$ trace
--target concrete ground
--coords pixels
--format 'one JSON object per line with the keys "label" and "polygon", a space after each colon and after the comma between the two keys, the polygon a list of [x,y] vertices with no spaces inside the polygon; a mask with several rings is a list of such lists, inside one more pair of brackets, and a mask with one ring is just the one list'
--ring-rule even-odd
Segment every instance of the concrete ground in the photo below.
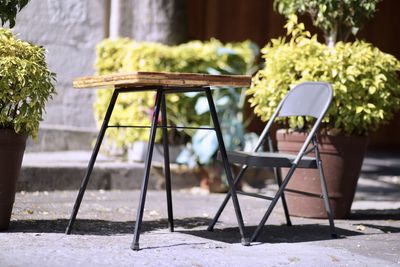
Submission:
{"label": "concrete ground", "polygon": [[[338,239],[330,239],[328,224],[326,220],[317,220],[293,218],[294,227],[286,227],[281,206],[275,210],[258,241],[247,248],[241,245],[232,206],[228,206],[214,232],[207,232],[206,227],[222,198],[223,194],[209,194],[197,188],[173,192],[174,210],[176,221],[176,231],[172,234],[167,230],[165,193],[161,191],[149,191],[140,242],[141,251],[131,251],[130,246],[139,191],[135,190],[119,191],[92,190],[87,192],[83,201],[73,233],[65,236],[64,232],[76,195],[76,191],[32,192],[21,192],[17,194],[9,232],[0,233],[0,266],[255,266],[400,266],[400,193],[398,184],[378,179],[361,178],[351,216],[349,220],[336,220],[337,229],[340,235]],[[242,196],[240,199],[248,232],[253,231],[265,207],[265,201]]]}
{"label": "concrete ground", "polygon": [[[30,190],[17,193],[9,231],[0,233],[0,267],[17,266],[288,266],[400,266],[400,157],[392,155],[371,154],[365,159],[350,219],[335,221],[340,238],[331,240],[327,220],[315,220],[300,218],[293,218],[294,227],[285,226],[284,216],[280,205],[275,209],[258,241],[247,247],[242,247],[232,206],[228,206],[214,232],[208,232],[205,228],[225,195],[207,193],[195,187],[173,191],[173,196],[176,230],[173,234],[167,230],[165,191],[149,191],[140,241],[141,251],[130,250],[139,194],[138,190],[131,190],[129,182],[122,185],[128,190],[116,190],[114,186],[106,187],[113,190],[100,190],[95,186],[86,193],[72,235],[63,234],[77,193],[68,183],[79,183],[85,164],[79,167],[78,178],[64,182],[59,181],[68,176],[66,170],[76,168],[76,163],[65,161],[65,154],[56,154],[64,160],[66,169],[51,167],[52,161],[59,162],[54,155],[39,154],[45,158],[33,155],[24,162],[26,174],[37,174],[32,181],[39,182],[42,176],[53,177],[54,184],[65,189],[45,191],[49,180],[38,183],[41,191],[31,192],[28,181],[21,179]],[[262,200],[241,196],[240,200],[248,235],[254,230],[265,210],[266,203]],[[69,155],[72,161],[86,161],[86,154]],[[121,166],[117,163],[104,169],[104,175],[112,173]],[[181,185],[185,175],[181,172],[177,183]],[[121,177],[132,177],[131,175],[121,174]],[[139,166],[131,169],[134,174]]]}

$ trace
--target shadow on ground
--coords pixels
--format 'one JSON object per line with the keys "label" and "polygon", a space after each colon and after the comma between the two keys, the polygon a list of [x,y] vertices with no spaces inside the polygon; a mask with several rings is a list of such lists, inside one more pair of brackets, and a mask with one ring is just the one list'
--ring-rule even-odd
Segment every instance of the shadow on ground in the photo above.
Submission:
{"label": "shadow on ground", "polygon": [[[329,225],[311,224],[289,226],[281,225],[266,225],[264,228],[257,241],[263,243],[292,243],[316,241],[327,240],[331,239]],[[202,217],[189,217],[191,218],[176,219],[174,220],[176,232],[187,234],[207,239],[228,243],[240,243],[240,238],[238,227],[218,228],[211,232],[206,230],[209,223],[210,219]],[[123,222],[103,220],[94,220],[78,219],[75,223],[72,234],[83,235],[96,235],[105,236],[123,234],[133,234],[135,221],[123,221]],[[68,222],[66,219],[57,219],[53,220],[23,220],[11,221],[8,232],[25,233],[64,233]],[[350,220],[354,221],[389,220],[400,220],[400,209],[391,209],[389,210],[354,210],[351,215]],[[168,228],[168,222],[165,218],[160,220],[144,221],[142,225],[142,233]],[[383,225],[362,223],[364,226],[377,229],[385,233],[400,233],[400,228]],[[367,234],[342,228],[336,227],[337,232],[340,238]],[[257,226],[246,226],[246,236],[250,236]]]}
{"label": "shadow on ground", "polygon": [[352,210],[350,216],[350,220],[364,221],[371,220],[400,220],[400,209],[388,209],[382,210],[372,209],[368,209],[366,210]]}
{"label": "shadow on ground", "polygon": [[364,159],[361,172],[366,176],[371,175],[376,175],[380,176],[385,175],[392,175],[390,176],[400,175],[400,155],[398,152],[376,151],[369,151],[366,155]]}
{"label": "shadow on ground", "polygon": [[[275,225],[267,225],[256,241],[263,243],[293,243],[327,240],[332,239],[330,233],[329,226],[314,224],[308,224],[306,225],[285,226]],[[194,230],[188,231],[184,230],[179,232],[196,236],[208,239],[210,239],[227,243],[238,243],[240,238],[238,228],[233,228],[215,229],[211,232],[204,230]],[[362,233],[348,230],[336,227],[339,238],[344,238],[357,235],[362,235]],[[257,226],[248,226],[246,229],[246,236],[251,236]]]}
{"label": "shadow on ground", "polygon": [[[126,221],[122,222],[102,220],[91,220],[77,219],[72,230],[72,234],[103,235],[129,234],[133,233],[135,222],[133,221]],[[8,232],[45,233],[64,233],[68,223],[68,220],[64,219],[57,219],[55,220],[23,220],[11,221]],[[202,217],[192,217],[194,218],[175,219],[174,221],[175,227],[180,227],[184,229],[192,229],[198,227],[204,227],[208,225],[209,219]],[[168,225],[168,219],[160,219],[162,220],[144,221],[141,227],[141,233],[162,229],[167,229]]]}
{"label": "shadow on ground", "polygon": [[[267,225],[264,229],[257,241],[263,243],[293,243],[326,240],[331,239],[329,226],[316,224],[308,224],[304,225],[287,226],[271,225]],[[193,218],[175,219],[176,232],[227,243],[240,243],[240,237],[238,227],[215,229],[212,232],[205,230],[211,220],[201,217],[191,217]],[[78,219],[75,224],[71,234],[82,235],[95,235],[106,236],[122,234],[133,234],[134,225],[134,221],[129,221],[121,222],[102,220],[86,220]],[[58,219],[54,220],[20,220],[11,222],[8,232],[22,233],[64,233],[68,222],[66,219]],[[167,229],[168,223],[166,219],[146,221],[142,224],[142,233],[162,229]],[[363,233],[348,230],[336,227],[338,233],[340,238],[344,238],[357,235],[362,235]],[[390,229],[384,226],[372,226],[385,232],[400,232],[399,228]],[[257,226],[246,226],[246,236],[250,236]]]}

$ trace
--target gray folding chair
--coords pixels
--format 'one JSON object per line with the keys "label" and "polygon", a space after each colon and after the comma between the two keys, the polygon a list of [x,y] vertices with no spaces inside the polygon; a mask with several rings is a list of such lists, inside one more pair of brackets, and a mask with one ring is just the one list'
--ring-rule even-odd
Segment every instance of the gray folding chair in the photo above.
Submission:
{"label": "gray folding chair", "polygon": [[[274,197],[270,197],[258,194],[236,191],[239,194],[265,199],[272,201],[258,226],[250,238],[249,243],[256,240],[277,202],[281,198],[286,218],[287,225],[291,225],[289,214],[284,194],[284,191],[292,175],[297,168],[312,168],[319,169],[321,185],[324,203],[327,213],[332,237],[336,237],[335,228],[329,201],[326,183],[317,142],[316,134],[321,122],[329,107],[333,97],[333,92],[329,83],[321,82],[304,82],[291,89],[280,103],[262,133],[255,147],[252,152],[242,152],[232,151],[228,152],[229,163],[243,165],[235,181],[235,186],[239,182],[248,167],[273,167],[276,181],[279,187],[277,192]],[[284,154],[275,152],[274,153],[269,131],[274,121],[277,117],[288,117],[290,116],[310,116],[316,118],[315,122],[297,155]],[[209,232],[213,230],[214,226],[225,207],[231,196],[229,191],[226,197],[208,228]],[[257,152],[267,139],[271,152]],[[289,168],[286,176],[282,182],[280,168]],[[315,157],[305,156],[314,151]]]}

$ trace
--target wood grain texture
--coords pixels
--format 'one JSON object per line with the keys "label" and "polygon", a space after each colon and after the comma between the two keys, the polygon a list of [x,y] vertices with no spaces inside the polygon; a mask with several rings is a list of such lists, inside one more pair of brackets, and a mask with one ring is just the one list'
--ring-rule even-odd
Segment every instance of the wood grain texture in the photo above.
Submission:
{"label": "wood grain texture", "polygon": [[193,87],[216,86],[250,87],[251,81],[251,77],[242,75],[211,75],[205,74],[183,73],[151,72],[132,72],[134,73],[116,74],[94,76],[80,77],[74,80],[73,85],[76,88],[88,88],[109,86],[113,86],[116,88],[132,88],[142,86],[165,86],[173,88],[186,87],[184,88]]}

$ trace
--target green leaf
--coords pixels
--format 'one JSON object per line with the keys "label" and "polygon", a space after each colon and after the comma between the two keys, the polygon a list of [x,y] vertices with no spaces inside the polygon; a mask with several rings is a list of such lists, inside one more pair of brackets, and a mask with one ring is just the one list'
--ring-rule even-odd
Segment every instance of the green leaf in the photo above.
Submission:
{"label": "green leaf", "polygon": [[376,91],[376,87],[374,86],[370,86],[368,90],[369,94],[374,94]]}
{"label": "green leaf", "polygon": [[17,39],[10,30],[0,28],[0,84],[1,88],[0,99],[0,127],[13,129],[17,132],[24,133],[36,137],[38,129],[46,101],[55,93],[54,83],[55,75],[48,70],[45,60],[45,50],[40,47],[31,44]]}

